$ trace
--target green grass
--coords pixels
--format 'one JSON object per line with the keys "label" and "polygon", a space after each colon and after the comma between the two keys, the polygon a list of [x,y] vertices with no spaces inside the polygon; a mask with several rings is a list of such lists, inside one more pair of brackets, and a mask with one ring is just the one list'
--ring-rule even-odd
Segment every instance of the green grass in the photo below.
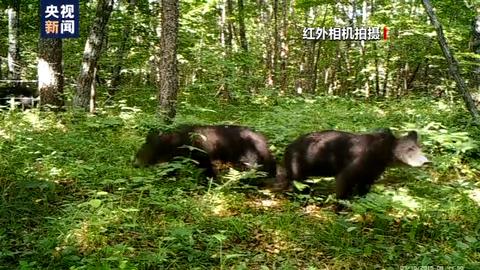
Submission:
{"label": "green grass", "polygon": [[0,113],[0,269],[371,269],[398,269],[402,266],[462,266],[466,269],[478,269],[480,258],[480,224],[479,149],[476,143],[480,130],[467,121],[468,117],[461,105],[423,98],[408,98],[388,101],[358,100],[338,97],[300,98],[277,98],[278,106],[262,95],[252,99],[250,104],[229,105],[206,101],[203,107],[195,103],[195,96],[182,96],[176,123],[233,123],[251,126],[267,135],[277,156],[281,159],[284,147],[298,135],[314,130],[337,129],[360,132],[389,126],[399,134],[413,128],[420,131],[425,153],[434,161],[431,167],[419,169],[405,168],[389,169],[366,197],[349,200],[349,211],[334,213],[331,192],[332,182],[327,182],[318,196],[298,196],[262,192],[238,184],[226,184],[222,181],[210,183],[191,165],[179,162],[143,169],[132,168],[131,160],[149,128],[159,126],[149,105],[144,103],[145,112],[126,102],[102,111],[96,117],[68,113],[56,115],[44,112]]}

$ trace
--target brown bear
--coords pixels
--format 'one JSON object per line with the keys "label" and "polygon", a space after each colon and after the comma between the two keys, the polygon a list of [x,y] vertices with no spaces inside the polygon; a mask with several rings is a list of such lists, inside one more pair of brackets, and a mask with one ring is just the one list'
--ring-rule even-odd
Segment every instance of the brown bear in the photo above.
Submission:
{"label": "brown bear", "polygon": [[338,199],[345,199],[357,194],[362,196],[366,194],[376,179],[390,166],[398,164],[404,164],[415,167],[421,166],[425,163],[429,162],[420,149],[417,132],[411,131],[406,136],[398,138],[393,135],[390,129],[383,129],[379,132],[366,134],[354,134],[346,132],[329,130],[307,134],[299,137],[287,147],[284,157],[284,163],[286,171],[286,177],[291,189],[293,181],[304,181],[310,176],[336,177],[336,194]]}
{"label": "brown bear", "polygon": [[238,169],[251,168],[257,165],[261,166],[260,170],[265,171],[269,177],[275,177],[276,171],[276,164],[275,159],[268,148],[268,145],[266,137],[246,127],[231,125],[202,126],[192,125],[186,125],[172,132],[164,134],[157,132],[152,132],[147,136],[145,144],[138,150],[135,160],[134,165],[138,167],[152,165],[158,163],[171,161],[174,157],[188,157],[197,162],[199,167],[205,169],[205,174],[210,177],[214,177],[216,175],[214,163],[218,162],[231,164]]}

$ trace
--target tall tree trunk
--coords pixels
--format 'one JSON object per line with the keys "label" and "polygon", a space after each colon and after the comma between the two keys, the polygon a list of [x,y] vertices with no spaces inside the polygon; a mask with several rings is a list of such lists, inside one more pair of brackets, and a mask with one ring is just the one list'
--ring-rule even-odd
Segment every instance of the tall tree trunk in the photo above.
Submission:
{"label": "tall tree trunk", "polygon": [[160,0],[159,0],[149,2],[150,10],[151,14],[158,14],[158,16],[153,19],[153,15],[150,21],[150,27],[155,30],[157,41],[151,44],[153,48],[152,54],[148,60],[150,68],[150,77],[153,83],[159,87],[160,66],[161,59],[160,58],[161,54],[160,41],[162,33],[161,18],[160,19],[161,10],[161,6]]}
{"label": "tall tree trunk", "polygon": [[100,57],[102,46],[105,35],[106,27],[112,11],[115,0],[99,0],[97,6],[95,18],[85,45],[84,53],[82,61],[82,64],[79,76],[77,80],[77,86],[76,93],[73,100],[73,104],[75,107],[82,108],[91,112],[94,112],[95,96],[91,93],[94,88],[95,80],[94,74],[97,67],[97,64]]}
{"label": "tall tree trunk", "polygon": [[118,51],[116,55],[117,57],[115,66],[113,67],[112,78],[111,84],[108,91],[109,97],[113,97],[118,90],[120,84],[121,78],[121,69],[122,69],[128,42],[130,36],[132,25],[132,19],[134,12],[136,0],[129,0],[127,8],[127,16],[128,18],[125,23],[123,29],[122,33],[122,37]]}
{"label": "tall tree trunk", "polygon": [[[226,2],[219,2],[220,14],[219,22],[220,32],[220,44],[223,50],[222,53],[223,61],[228,61],[231,55],[233,38],[232,27],[231,19],[229,17],[230,11],[229,11],[232,7],[231,0],[225,0]],[[221,95],[225,101],[230,101],[229,83],[228,83],[231,75],[230,72],[230,68],[228,67],[228,63],[224,62],[223,65],[221,83],[220,83],[218,91],[216,95]]]}
{"label": "tall tree trunk", "polygon": [[241,47],[244,53],[248,53],[248,41],[246,35],[245,21],[244,4],[243,0],[239,0],[237,1],[238,9],[238,17],[239,31],[240,41]]}
{"label": "tall tree trunk", "polygon": [[380,75],[378,54],[376,42],[373,44],[373,48],[375,52],[374,58],[375,60],[375,94],[376,96],[380,96]]}
{"label": "tall tree trunk", "polygon": [[448,63],[450,72],[457,84],[457,90],[462,96],[464,100],[466,106],[468,110],[472,116],[475,122],[479,122],[479,116],[478,111],[472,98],[461,75],[460,75],[458,63],[451,52],[449,48],[446,40],[443,34],[443,30],[441,24],[437,19],[429,0],[423,0],[423,4],[432,23],[437,33],[438,42],[445,57]]}
{"label": "tall tree trunk", "polygon": [[[473,22],[472,29],[472,35],[471,46],[470,46],[473,53],[477,54],[477,56],[480,56],[480,8],[479,6],[476,10],[477,14]],[[478,65],[474,70],[473,73],[473,80],[474,88],[475,86],[477,92],[480,92],[480,58],[476,58],[475,62],[476,61]]]}
{"label": "tall tree trunk", "polygon": [[[310,92],[310,88],[312,88],[308,86],[311,84],[308,78],[310,77],[311,71],[309,71],[309,67],[308,63],[311,58],[311,54],[309,52],[310,47],[315,46],[315,43],[311,42],[305,39],[302,43],[303,47],[301,51],[302,51],[300,58],[299,65],[299,75],[295,82],[295,94],[303,94],[303,92]],[[305,26],[309,25],[309,18],[313,18],[313,22],[316,20],[316,13],[312,7],[308,7],[310,8],[304,10],[304,16],[303,25]]]}
{"label": "tall tree trunk", "polygon": [[40,38],[39,43],[38,68],[38,88],[40,95],[41,106],[49,105],[58,109],[64,106],[63,91],[64,83],[64,79],[62,61],[62,39],[46,39]]}
{"label": "tall tree trunk", "polygon": [[265,87],[271,87],[274,85],[273,76],[274,71],[273,60],[273,54],[272,35],[270,31],[271,21],[270,16],[271,18],[268,3],[266,0],[259,0],[261,24],[260,28],[262,33],[264,34],[265,54],[264,53],[265,71],[266,69],[265,76]]}
{"label": "tall tree trunk", "polygon": [[280,88],[281,94],[286,94],[288,86],[287,70],[288,50],[288,9],[287,0],[282,0],[282,27],[280,35],[280,57],[281,61],[280,66]]}
{"label": "tall tree trunk", "polygon": [[389,95],[389,87],[388,83],[390,72],[389,64],[390,62],[390,57],[393,50],[393,42],[391,41],[389,41],[388,49],[387,50],[387,54],[385,59],[383,62],[383,68],[384,78],[382,90],[382,96],[385,97]]}
{"label": "tall tree trunk", "polygon": [[320,61],[321,47],[322,49],[321,43],[319,43],[317,50],[317,52],[314,63],[313,74],[311,92],[314,93],[316,92],[317,85],[318,71],[318,64]]}
{"label": "tall tree trunk", "polygon": [[159,57],[160,61],[160,73],[158,77],[157,86],[159,90],[158,97],[159,105],[157,113],[160,119],[167,123],[172,123],[176,113],[176,105],[178,89],[177,50],[177,43],[179,23],[179,0],[162,0],[161,23],[161,30],[162,34],[160,40],[160,44],[161,52]]}
{"label": "tall tree trunk", "polygon": [[227,48],[227,54],[229,54],[232,52],[233,42],[234,33],[233,26],[233,5],[232,0],[225,0],[226,2],[226,11],[226,37],[225,44]]}
{"label": "tall tree trunk", "polygon": [[18,41],[19,31],[19,18],[20,0],[13,1],[13,5],[7,9],[8,17],[8,61],[9,79],[13,80],[15,81],[15,85],[19,85],[20,76],[21,72],[20,65],[20,54]]}
{"label": "tall tree trunk", "polygon": [[[244,0],[237,0],[238,12],[239,35],[240,39],[240,44],[242,51],[245,56],[248,55],[248,43],[245,24]],[[249,63],[242,62],[241,65],[241,78],[245,83],[245,88],[251,93],[255,93],[255,87],[252,87],[251,72],[249,68]]]}
{"label": "tall tree trunk", "polygon": [[422,62],[418,62],[416,66],[411,75],[408,76],[408,80],[406,82],[406,86],[405,90],[408,91],[410,91],[413,87],[413,82],[414,82],[422,64]]}
{"label": "tall tree trunk", "polygon": [[[363,78],[364,84],[363,89],[364,87],[365,95],[367,97],[371,96],[371,92],[370,77],[369,72],[360,72],[361,77],[360,82]],[[358,60],[358,63],[362,66],[368,66],[368,62],[369,58],[367,57],[366,56],[366,50],[365,41],[361,41],[360,44],[360,52],[362,56],[359,62]],[[367,0],[363,0],[362,9],[362,24],[363,26],[367,25],[369,13],[368,15],[368,5]],[[359,70],[359,67],[357,66],[356,70]]]}
{"label": "tall tree trunk", "polygon": [[[310,77],[310,82],[306,85],[308,85],[308,91],[306,92],[314,93],[316,92],[318,77],[318,66],[320,61],[320,57],[322,50],[322,46],[323,42],[315,41],[312,45],[312,51],[309,57],[311,60],[312,67],[310,69],[309,73],[311,74]],[[329,6],[326,6],[325,9],[323,16],[322,21],[320,25],[325,25],[325,24],[327,17]],[[328,81],[328,70],[326,70],[325,73],[325,81]],[[317,16],[315,15],[311,17],[315,18]],[[315,44],[318,44],[317,49],[315,45]]]}
{"label": "tall tree trunk", "polygon": [[280,0],[273,0],[273,18],[274,22],[273,45],[273,50],[272,48],[273,54],[272,65],[273,77],[272,75],[273,80],[273,84],[274,86],[278,86],[278,68],[279,50],[280,46],[279,44],[280,38],[279,40],[278,19],[278,1]]}

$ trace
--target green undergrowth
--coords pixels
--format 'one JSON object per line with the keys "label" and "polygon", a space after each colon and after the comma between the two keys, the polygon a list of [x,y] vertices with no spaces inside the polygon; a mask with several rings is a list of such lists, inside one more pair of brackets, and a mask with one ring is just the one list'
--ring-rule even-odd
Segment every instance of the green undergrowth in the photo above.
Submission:
{"label": "green undergrowth", "polygon": [[412,129],[420,131],[424,151],[433,162],[428,168],[393,168],[388,170],[367,196],[344,202],[347,207],[343,212],[334,212],[333,182],[320,179],[316,195],[276,194],[259,190],[236,181],[241,173],[233,171],[221,180],[205,179],[199,170],[184,160],[144,169],[132,168],[131,161],[136,149],[143,143],[145,135],[150,128],[168,129],[157,123],[152,109],[145,111],[121,99],[115,106],[101,109],[95,117],[72,113],[55,114],[33,111],[0,114],[0,269],[399,269],[403,266],[460,266],[466,269],[478,269],[480,258],[480,205],[478,127],[470,125],[467,114],[461,105],[428,98],[406,98],[399,100],[363,100],[334,97],[302,98],[271,98],[258,95],[247,104],[227,104],[208,101],[202,106],[194,102],[194,97],[185,96],[180,103],[175,125],[187,123],[215,124],[219,123],[240,124],[253,127],[267,136],[277,157],[281,159],[285,146],[300,134],[316,130],[331,129],[362,132],[388,127],[400,135]]}

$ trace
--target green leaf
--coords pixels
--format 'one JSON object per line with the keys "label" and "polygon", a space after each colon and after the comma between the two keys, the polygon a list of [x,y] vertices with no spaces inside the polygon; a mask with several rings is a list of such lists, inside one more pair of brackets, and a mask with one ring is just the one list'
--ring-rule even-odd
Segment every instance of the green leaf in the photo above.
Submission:
{"label": "green leaf", "polygon": [[465,240],[470,243],[474,243],[478,241],[477,240],[475,237],[469,236],[465,236]]}
{"label": "green leaf", "polygon": [[226,259],[241,257],[246,256],[245,254],[228,254],[226,255],[225,256]]}
{"label": "green leaf", "polygon": [[309,187],[309,186],[303,183],[296,181],[294,181],[294,185],[296,189],[297,188],[300,191],[302,191],[307,188]]}
{"label": "green leaf", "polygon": [[222,242],[228,238],[224,235],[222,234],[215,234],[212,236],[220,242]]}
{"label": "green leaf", "polygon": [[466,244],[460,241],[457,241],[457,242],[456,246],[460,248],[461,249],[465,250],[469,248],[469,245]]}
{"label": "green leaf", "polygon": [[356,229],[358,228],[356,227],[349,227],[348,229],[347,227],[347,232],[351,232],[355,230]]}
{"label": "green leaf", "polygon": [[102,203],[102,201],[98,199],[93,199],[89,201],[88,204],[94,208],[98,208]]}
{"label": "green leaf", "polygon": [[122,208],[123,211],[128,212],[139,212],[139,209],[137,208]]}

